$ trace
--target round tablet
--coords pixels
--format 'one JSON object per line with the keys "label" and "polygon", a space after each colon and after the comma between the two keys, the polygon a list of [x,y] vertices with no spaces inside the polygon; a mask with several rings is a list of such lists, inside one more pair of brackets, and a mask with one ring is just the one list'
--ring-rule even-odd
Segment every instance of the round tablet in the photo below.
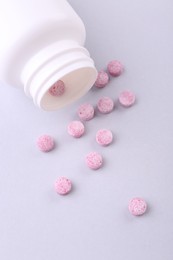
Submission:
{"label": "round tablet", "polygon": [[59,80],[60,81],[55,82],[51,87],[49,90],[49,93],[54,96],[60,96],[64,94],[65,90],[65,85],[63,81]]}
{"label": "round tablet", "polygon": [[68,126],[68,131],[69,135],[70,135],[77,138],[81,137],[84,133],[85,129],[83,123],[79,121],[72,121]]}
{"label": "round tablet", "polygon": [[83,104],[78,108],[78,115],[81,120],[83,120],[87,121],[93,118],[94,116],[94,108],[91,104],[87,103]]}
{"label": "round tablet", "polygon": [[115,60],[111,61],[110,61],[107,66],[107,69],[110,75],[115,77],[121,75],[121,74],[123,71],[123,66],[119,61]]}
{"label": "round tablet", "polygon": [[97,143],[103,146],[106,146],[110,144],[111,142],[112,144],[113,137],[112,132],[110,130],[106,129],[103,129],[99,130],[96,134],[96,139]]}
{"label": "round tablet", "polygon": [[95,84],[96,87],[101,88],[105,87],[108,83],[109,81],[109,75],[106,73],[108,72],[106,72],[102,70],[103,71],[99,71],[98,74]]}
{"label": "round tablet", "polygon": [[147,204],[145,200],[141,198],[132,198],[134,199],[130,200],[129,205],[128,207],[131,214],[135,216],[143,215],[146,212],[147,208]]}
{"label": "round tablet", "polygon": [[72,187],[72,183],[71,182],[68,178],[64,177],[62,177],[58,178],[55,182],[55,189],[58,194],[63,195],[67,194],[71,191]]}
{"label": "round tablet", "polygon": [[48,152],[52,150],[54,148],[55,144],[54,140],[51,136],[47,135],[44,135],[40,136],[37,140],[37,145],[39,149],[43,152]]}
{"label": "round tablet", "polygon": [[95,170],[100,168],[102,166],[103,162],[102,156],[98,153],[96,152],[89,152],[91,153],[87,154],[85,161],[86,159],[86,163],[88,167]]}
{"label": "round tablet", "polygon": [[109,113],[113,110],[114,106],[114,103],[112,99],[108,97],[103,97],[100,99],[99,100],[97,104],[98,110],[102,113],[107,114],[105,113]]}
{"label": "round tablet", "polygon": [[126,91],[121,92],[119,96],[119,101],[121,105],[125,107],[129,107],[133,105],[135,102],[135,100],[136,98],[134,93],[130,91],[126,90]]}

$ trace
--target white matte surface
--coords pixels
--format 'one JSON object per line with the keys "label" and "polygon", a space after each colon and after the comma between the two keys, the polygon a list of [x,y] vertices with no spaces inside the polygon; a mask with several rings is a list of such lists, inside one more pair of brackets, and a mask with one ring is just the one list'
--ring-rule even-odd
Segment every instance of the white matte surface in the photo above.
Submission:
{"label": "white matte surface", "polygon": [[[104,1],[96,0],[69,0],[84,21],[87,31],[87,46],[96,62],[98,69],[104,68],[108,61],[115,58],[121,61],[125,66],[125,72],[121,77],[112,80],[108,87],[101,89],[93,89],[81,100],[66,109],[56,112],[46,112],[38,110],[26,96],[20,90],[0,85],[0,94],[1,98],[0,107],[0,152],[1,156],[0,169],[0,260],[7,260],[116,260],[173,260],[173,254],[173,170],[173,115],[173,39],[172,35],[173,17],[173,0],[124,0],[118,1],[108,0]],[[109,115],[97,115],[94,119],[86,123],[86,134],[80,139],[74,139],[68,135],[66,129],[70,120],[77,119],[76,111],[80,103],[88,101],[95,105],[98,99],[104,95],[117,99],[120,92],[127,88],[135,92],[138,100],[133,107],[126,109],[116,106],[115,110]],[[148,213],[141,217],[132,217],[127,210],[129,198],[140,196],[148,201],[149,207]],[[45,132],[55,137],[58,146],[54,151],[47,154],[42,153],[35,147],[35,139]],[[72,193],[65,197],[58,196],[54,191],[53,184],[57,177],[62,175],[69,177],[74,182],[74,188]],[[96,172],[85,167],[84,158],[92,149],[101,153],[105,159],[104,167]],[[116,137],[114,143],[108,147],[100,147],[95,141],[95,134],[98,129],[107,127],[111,129]]]}

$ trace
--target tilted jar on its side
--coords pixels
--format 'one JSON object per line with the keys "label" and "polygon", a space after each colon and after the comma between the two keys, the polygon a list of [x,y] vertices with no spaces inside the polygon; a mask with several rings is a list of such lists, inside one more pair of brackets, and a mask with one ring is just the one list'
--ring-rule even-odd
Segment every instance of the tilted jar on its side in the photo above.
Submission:
{"label": "tilted jar on its side", "polygon": [[[97,76],[97,71],[88,51],[83,47],[85,40],[86,34],[84,25],[82,21],[66,0],[0,0],[0,31],[1,35],[0,46],[0,80],[8,84],[24,88],[25,93],[32,98],[35,104],[45,110],[55,110],[64,106],[76,100],[86,93],[91,88],[95,81]],[[64,94],[58,97],[51,95],[49,92],[50,87],[60,79],[65,83],[65,90]]]}

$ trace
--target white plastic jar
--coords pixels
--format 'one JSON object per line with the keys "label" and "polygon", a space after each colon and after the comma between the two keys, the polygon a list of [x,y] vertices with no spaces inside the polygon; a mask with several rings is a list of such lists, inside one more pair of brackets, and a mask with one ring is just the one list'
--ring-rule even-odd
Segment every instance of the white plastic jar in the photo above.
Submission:
{"label": "white plastic jar", "polygon": [[[32,98],[35,104],[45,110],[55,110],[68,104],[79,98],[83,95],[91,88],[95,81],[97,76],[97,72],[93,62],[87,50],[83,47],[86,35],[84,24],[66,0],[0,0],[0,31],[1,35],[0,44],[0,80],[8,84],[24,88],[25,93]],[[57,97],[50,94],[49,89],[56,81],[61,80],[65,83],[65,93],[61,96]]]}

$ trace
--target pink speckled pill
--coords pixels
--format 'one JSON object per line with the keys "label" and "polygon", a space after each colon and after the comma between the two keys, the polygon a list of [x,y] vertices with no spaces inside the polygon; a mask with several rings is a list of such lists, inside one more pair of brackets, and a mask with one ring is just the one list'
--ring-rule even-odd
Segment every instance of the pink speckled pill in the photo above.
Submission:
{"label": "pink speckled pill", "polygon": [[87,103],[83,104],[78,108],[78,115],[81,120],[85,120],[86,121],[91,120],[94,116],[94,108],[91,104]]}
{"label": "pink speckled pill", "polygon": [[133,105],[135,102],[135,100],[136,98],[134,93],[128,90],[121,92],[119,96],[119,101],[121,105],[125,107],[129,107]]}
{"label": "pink speckled pill", "polygon": [[71,191],[72,187],[72,183],[71,182],[68,178],[64,177],[62,177],[58,178],[55,182],[55,189],[58,194],[63,195],[67,194]]}
{"label": "pink speckled pill", "polygon": [[65,90],[65,85],[63,81],[59,80],[60,81],[55,82],[51,87],[49,90],[49,93],[54,96],[60,96],[64,94]]}
{"label": "pink speckled pill", "polygon": [[84,133],[85,129],[83,123],[79,121],[72,121],[68,126],[68,131],[69,135],[70,135],[77,138],[81,137]]}
{"label": "pink speckled pill", "polygon": [[37,140],[37,145],[39,149],[43,152],[48,152],[52,150],[54,148],[55,144],[54,140],[51,136],[47,135],[44,135],[40,136]]}
{"label": "pink speckled pill", "polygon": [[119,61],[115,60],[111,61],[110,61],[107,66],[107,69],[110,75],[115,77],[121,75],[121,74],[123,71],[123,66]]}
{"label": "pink speckled pill", "polygon": [[96,139],[97,143],[103,146],[106,146],[110,144],[111,142],[112,144],[113,137],[112,132],[110,130],[106,129],[100,129],[96,134]]}
{"label": "pink speckled pill", "polygon": [[141,198],[134,198],[130,200],[129,205],[128,207],[131,214],[135,216],[143,215],[146,212],[147,208],[147,204],[145,200]]}
{"label": "pink speckled pill", "polygon": [[96,87],[101,88],[105,87],[108,83],[109,81],[109,75],[106,73],[108,72],[106,72],[102,70],[103,71],[99,71],[98,74],[95,84]]}
{"label": "pink speckled pill", "polygon": [[109,113],[113,110],[114,106],[114,103],[112,99],[108,97],[103,97],[100,99],[99,100],[97,104],[98,110],[102,113],[107,114],[105,113]]}
{"label": "pink speckled pill", "polygon": [[100,154],[96,152],[91,152],[88,154],[87,155],[85,159],[86,163],[88,167],[95,170],[100,168],[102,166],[103,162],[102,156]]}

